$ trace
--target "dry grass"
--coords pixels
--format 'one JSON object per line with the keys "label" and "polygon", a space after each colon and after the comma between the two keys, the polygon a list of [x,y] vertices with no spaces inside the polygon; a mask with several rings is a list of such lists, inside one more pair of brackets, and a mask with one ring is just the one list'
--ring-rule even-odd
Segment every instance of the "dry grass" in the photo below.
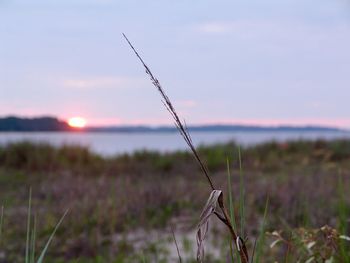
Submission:
{"label": "dry grass", "polygon": [[[124,37],[144,67],[152,82],[159,92],[163,100],[163,104],[168,111],[172,117],[178,130],[187,144],[192,153],[194,157],[198,163],[212,190],[212,194],[218,191],[214,186],[213,182],[209,174],[208,170],[198,153],[192,142],[191,137],[187,129],[185,124],[181,121],[176,111],[169,98],[166,94],[159,81],[153,74],[150,69],[143,60],[131,43],[127,37],[123,34]],[[249,263],[249,256],[247,251],[245,242],[242,238],[238,236],[235,230],[224,201],[223,193],[221,192],[217,199],[217,203],[222,213],[216,212],[216,205],[213,212],[227,227],[229,232],[231,235],[235,245],[240,257],[242,263]],[[204,240],[205,234],[198,243],[199,244],[198,249],[199,253],[197,258],[199,262],[201,262],[204,254],[203,246],[200,246]],[[202,224],[200,223],[198,227],[198,233],[200,233]],[[203,209],[206,210],[206,207]]]}

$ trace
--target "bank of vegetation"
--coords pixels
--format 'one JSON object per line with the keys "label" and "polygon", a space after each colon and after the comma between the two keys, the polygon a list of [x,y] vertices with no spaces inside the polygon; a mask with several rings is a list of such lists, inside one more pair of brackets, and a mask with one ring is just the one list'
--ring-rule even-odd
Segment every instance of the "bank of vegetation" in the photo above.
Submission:
{"label": "bank of vegetation", "polygon": [[[81,146],[64,146],[56,148],[46,144],[23,142],[0,147],[0,201],[4,212],[0,244],[0,262],[22,262],[25,249],[28,191],[32,189],[32,213],[36,220],[37,238],[36,247],[42,247],[58,221],[68,208],[69,212],[57,232],[48,253],[48,262],[129,262],[146,257],[166,260],[169,253],[161,240],[156,238],[137,241],[137,248],[130,237],[142,231],[146,232],[169,233],[171,225],[174,229],[184,254],[190,245],[183,236],[194,230],[203,207],[210,193],[207,183],[191,154],[187,151],[166,153],[143,151],[106,158],[98,155]],[[337,237],[349,235],[349,226],[350,140],[318,141],[273,142],[241,149],[241,171],[237,145],[232,143],[197,148],[198,152],[207,165],[218,189],[227,190],[227,158],[232,172],[231,187],[235,211],[239,214],[239,174],[243,171],[245,192],[245,236],[249,237],[251,249],[260,230],[267,198],[269,202],[266,220],[266,237],[262,251],[263,258],[280,262],[288,255],[290,263],[298,257],[306,260],[313,256],[322,258],[323,253],[331,253],[334,262],[347,262],[349,247],[348,243]],[[223,263],[229,255],[225,230],[213,223],[213,229],[218,233],[223,233],[218,246],[222,246],[220,257]],[[310,242],[300,248],[286,241],[292,239],[299,244],[308,237]],[[326,236],[336,230],[338,231],[335,240],[327,240]],[[280,239],[271,249],[271,243]],[[210,247],[206,253],[210,257]]]}

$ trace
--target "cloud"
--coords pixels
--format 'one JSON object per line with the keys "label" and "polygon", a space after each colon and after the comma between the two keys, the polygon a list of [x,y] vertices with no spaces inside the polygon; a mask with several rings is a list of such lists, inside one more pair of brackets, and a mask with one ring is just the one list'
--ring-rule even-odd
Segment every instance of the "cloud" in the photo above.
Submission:
{"label": "cloud", "polygon": [[63,86],[67,88],[80,89],[92,89],[115,88],[138,87],[144,82],[143,80],[138,78],[118,77],[96,77],[92,78],[75,78],[67,79],[63,80]]}
{"label": "cloud", "polygon": [[228,33],[232,28],[232,23],[224,22],[207,22],[209,23],[204,23],[196,27],[197,31],[202,32],[200,33],[217,34]]}

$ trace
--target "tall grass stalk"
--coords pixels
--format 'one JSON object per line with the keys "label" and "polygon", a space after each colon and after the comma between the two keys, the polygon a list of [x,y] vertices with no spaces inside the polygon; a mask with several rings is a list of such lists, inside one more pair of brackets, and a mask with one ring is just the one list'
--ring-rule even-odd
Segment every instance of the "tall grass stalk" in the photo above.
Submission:
{"label": "tall grass stalk", "polygon": [[30,263],[35,263],[35,250],[36,234],[36,216],[34,216],[33,227],[32,231],[31,232],[31,238],[30,255]]}
{"label": "tall grass stalk", "polygon": [[27,217],[27,228],[26,241],[25,258],[25,263],[29,263],[30,259],[30,254],[29,256],[30,248],[30,241],[31,223],[31,210],[32,194],[32,190],[30,187],[29,194],[28,208]]}
{"label": "tall grass stalk", "polygon": [[0,222],[0,244],[1,246],[2,234],[3,223],[4,217],[4,206],[1,206]]}
{"label": "tall grass stalk", "polygon": [[[146,64],[129,40],[124,33],[123,35],[125,39],[145,69],[153,84],[161,95],[163,104],[168,111],[172,117],[178,130],[187,144],[200,167],[209,184],[212,191],[216,190],[213,183],[208,170],[201,159],[196,149],[193,144],[191,137],[187,129],[187,126],[180,119],[174,107],[169,98],[166,94],[157,78],[153,74],[150,69]],[[236,247],[239,252],[240,258],[242,263],[248,263],[249,259],[244,240],[236,234],[236,231],[233,227],[229,214],[225,205],[222,193],[218,199],[218,204],[222,214],[216,213],[215,214],[227,227],[230,233],[233,240],[235,241]]]}
{"label": "tall grass stalk", "polygon": [[[230,168],[230,163],[228,157],[227,159],[227,174],[228,190],[227,188],[228,194],[228,198],[230,215],[231,221],[233,224],[234,229],[237,229],[237,227],[234,209],[234,204],[232,196],[233,189],[232,186],[231,178],[232,176]],[[232,249],[233,245],[233,241],[230,237],[229,243],[230,245],[230,249],[231,261],[234,262],[234,258],[236,258],[236,262],[240,262],[238,252],[237,254],[237,250],[234,250]]]}
{"label": "tall grass stalk", "polygon": [[230,163],[228,157],[227,159],[227,171],[228,191],[228,199],[229,205],[230,217],[233,224],[233,226],[235,229],[237,228],[236,223],[234,208],[234,205],[232,195],[233,190],[232,186],[232,182],[231,177],[232,177],[230,167]]}
{"label": "tall grass stalk", "polygon": [[165,107],[172,117],[175,123],[175,125],[193,154],[200,167],[208,181],[212,190],[216,190],[210,176],[208,170],[206,166],[202,161],[197,152],[193,144],[192,139],[187,129],[186,124],[181,121],[172,103],[167,95],[163,89],[159,81],[153,74],[150,69],[146,64],[139,54],[128,39],[125,34],[122,34],[135,54],[142,64],[145,69],[151,80],[153,85],[156,87],[162,98],[162,102]]}
{"label": "tall grass stalk", "polygon": [[242,239],[244,239],[245,219],[245,189],[243,173],[242,164],[241,154],[241,150],[239,146],[238,150],[239,166],[240,181],[240,185],[239,190],[240,188],[239,201],[240,219],[240,234]]}

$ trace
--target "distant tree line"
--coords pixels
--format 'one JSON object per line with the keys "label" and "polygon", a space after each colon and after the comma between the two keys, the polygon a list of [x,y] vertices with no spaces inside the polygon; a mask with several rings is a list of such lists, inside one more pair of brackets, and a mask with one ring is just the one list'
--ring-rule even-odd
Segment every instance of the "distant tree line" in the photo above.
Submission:
{"label": "distant tree line", "polygon": [[67,123],[59,120],[59,119],[52,117],[25,118],[22,118],[10,116],[11,117],[0,118],[0,131],[67,131],[71,130]]}
{"label": "distant tree line", "polygon": [[[126,133],[135,132],[140,132],[144,133],[151,132],[177,132],[176,127],[172,126],[160,126],[156,127],[146,126],[129,126],[125,125],[113,126],[106,126],[86,127],[83,129],[75,129],[71,127],[65,122],[53,117],[22,118],[13,116],[2,118],[0,118],[0,132],[11,131],[71,131],[100,132],[122,132]],[[340,129],[323,126],[274,126],[226,125],[199,125],[197,126],[189,126],[188,130],[192,131],[211,132],[225,131],[226,132],[250,132],[254,131],[267,132],[285,132],[292,131],[305,132],[328,131],[343,131]]]}

